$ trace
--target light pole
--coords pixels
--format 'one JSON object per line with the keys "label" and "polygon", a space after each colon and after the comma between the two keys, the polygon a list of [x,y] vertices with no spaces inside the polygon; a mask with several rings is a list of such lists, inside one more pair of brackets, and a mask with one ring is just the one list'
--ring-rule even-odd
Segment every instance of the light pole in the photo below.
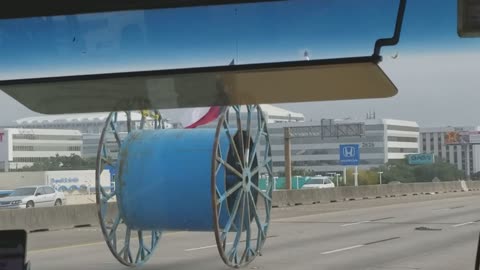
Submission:
{"label": "light pole", "polygon": [[383,172],[379,171],[381,172],[378,172],[379,176],[379,182],[381,186],[382,183],[382,176]]}
{"label": "light pole", "polygon": [[336,185],[338,188],[339,184],[339,178],[340,174],[336,173]]}
{"label": "light pole", "polygon": [[353,174],[354,176],[354,186],[357,187],[358,185],[358,166],[355,166],[355,170]]}

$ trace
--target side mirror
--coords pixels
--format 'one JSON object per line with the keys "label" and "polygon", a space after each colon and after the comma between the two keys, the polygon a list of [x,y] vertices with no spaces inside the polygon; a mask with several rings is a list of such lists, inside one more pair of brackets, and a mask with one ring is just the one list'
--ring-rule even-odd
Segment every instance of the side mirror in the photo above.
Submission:
{"label": "side mirror", "polygon": [[25,230],[0,230],[0,265],[1,269],[22,270],[26,269],[30,269],[28,263],[26,265],[26,242],[27,234]]}
{"label": "side mirror", "polygon": [[36,193],[35,196],[39,196],[44,194],[38,193]]}

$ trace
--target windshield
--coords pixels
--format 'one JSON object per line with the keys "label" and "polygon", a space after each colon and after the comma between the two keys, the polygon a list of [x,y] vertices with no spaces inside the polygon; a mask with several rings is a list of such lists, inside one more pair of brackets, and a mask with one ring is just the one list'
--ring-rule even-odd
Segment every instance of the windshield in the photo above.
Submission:
{"label": "windshield", "polygon": [[322,179],[317,179],[319,178],[315,179],[316,178],[308,180],[306,184],[324,184],[324,180]]}
{"label": "windshield", "polygon": [[28,196],[33,195],[35,194],[36,188],[18,188],[20,189],[16,189],[8,196],[12,197],[17,196]]}
{"label": "windshield", "polygon": [[[479,116],[480,6],[477,0],[101,0],[38,0],[17,2],[0,7],[0,197],[9,196],[0,200],[0,230],[18,229],[27,232],[24,254],[34,270],[73,269],[241,269],[256,270],[310,269],[431,270],[471,269],[475,266],[480,228],[480,120]],[[0,240],[0,270],[4,264]]]}

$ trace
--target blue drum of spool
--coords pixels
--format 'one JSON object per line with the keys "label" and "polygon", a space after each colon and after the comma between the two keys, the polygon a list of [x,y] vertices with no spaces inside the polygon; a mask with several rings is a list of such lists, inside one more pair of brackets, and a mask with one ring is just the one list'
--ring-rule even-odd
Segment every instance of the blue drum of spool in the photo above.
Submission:
{"label": "blue drum of spool", "polygon": [[[147,130],[131,132],[122,145],[118,159],[119,165],[116,181],[116,190],[119,210],[126,224],[133,229],[142,230],[170,230],[213,231],[213,220],[211,190],[212,162],[213,153],[212,148],[215,138],[215,129],[165,129],[163,130]],[[230,146],[229,137],[221,132],[219,139],[220,151],[223,156],[227,156]],[[223,206],[220,212],[220,224],[225,223],[228,219],[227,207]],[[216,175],[218,179],[226,178],[225,167],[221,167]],[[218,181],[217,186],[220,192],[225,192],[225,181]]]}

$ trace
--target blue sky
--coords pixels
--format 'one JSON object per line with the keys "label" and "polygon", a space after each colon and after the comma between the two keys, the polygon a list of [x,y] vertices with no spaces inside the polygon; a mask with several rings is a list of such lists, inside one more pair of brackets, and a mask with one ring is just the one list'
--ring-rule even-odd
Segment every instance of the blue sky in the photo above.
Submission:
{"label": "blue sky", "polygon": [[[287,2],[178,9],[125,12],[107,14],[0,21],[0,79],[98,73],[108,72],[219,65],[228,64],[234,57],[239,64],[276,61],[301,60],[304,50],[308,50],[312,59],[370,55],[376,38],[389,37],[392,33],[398,4],[398,0],[292,0]],[[380,116],[410,120],[417,120],[423,125],[462,124],[480,124],[473,115],[477,113],[473,109],[458,115],[458,120],[427,112],[414,114],[404,108],[416,100],[415,95],[419,93],[435,93],[433,105],[449,99],[438,95],[438,88],[451,87],[474,99],[479,97],[475,90],[478,86],[471,71],[473,62],[477,62],[480,39],[459,39],[456,33],[456,0],[409,0],[400,45],[381,51],[386,58],[382,66],[399,88],[399,96],[388,100],[367,100],[311,103],[303,104],[286,104],[286,108],[305,113],[310,120],[328,117],[364,115],[368,110],[377,110]],[[0,106],[7,108],[18,108],[20,117],[31,113],[4,95],[0,95]],[[425,76],[410,83],[411,73]],[[398,53],[400,57],[394,61],[389,56]],[[12,116],[0,118],[0,122],[9,121]],[[392,109],[392,101],[399,106]],[[472,77],[465,78],[469,73]]]}

